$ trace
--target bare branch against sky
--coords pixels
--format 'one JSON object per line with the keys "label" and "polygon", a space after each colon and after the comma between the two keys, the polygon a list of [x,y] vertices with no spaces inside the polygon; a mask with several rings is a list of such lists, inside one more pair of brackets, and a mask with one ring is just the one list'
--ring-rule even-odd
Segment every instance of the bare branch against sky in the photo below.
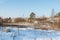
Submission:
{"label": "bare branch against sky", "polygon": [[[50,16],[51,14],[52,8],[54,8],[55,13],[59,12],[60,10],[60,0],[0,0],[0,16],[3,17],[29,17],[30,13],[33,12],[39,17],[45,15],[46,16]],[[23,16],[23,14],[24,14],[24,15]]]}

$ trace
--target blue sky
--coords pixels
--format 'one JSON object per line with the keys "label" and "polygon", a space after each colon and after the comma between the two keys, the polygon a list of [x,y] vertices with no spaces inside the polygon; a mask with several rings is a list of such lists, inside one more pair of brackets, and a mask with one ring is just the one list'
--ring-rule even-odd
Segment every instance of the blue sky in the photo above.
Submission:
{"label": "blue sky", "polygon": [[54,12],[56,13],[60,11],[60,0],[0,0],[0,16],[3,17],[29,17],[30,13],[33,12],[35,13],[37,17],[39,17],[45,15],[46,16],[50,16],[51,14],[52,8],[54,8]]}

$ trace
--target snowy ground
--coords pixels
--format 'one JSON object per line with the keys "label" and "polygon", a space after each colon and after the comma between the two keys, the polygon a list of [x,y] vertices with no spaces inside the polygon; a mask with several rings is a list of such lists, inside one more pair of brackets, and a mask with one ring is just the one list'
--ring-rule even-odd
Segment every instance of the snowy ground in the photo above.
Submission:
{"label": "snowy ground", "polygon": [[11,30],[8,32],[2,32],[1,28],[0,31],[0,40],[52,40],[50,39],[55,40],[60,40],[60,32],[59,31],[51,30],[37,30],[30,28],[19,28],[21,29],[15,28],[5,28]]}

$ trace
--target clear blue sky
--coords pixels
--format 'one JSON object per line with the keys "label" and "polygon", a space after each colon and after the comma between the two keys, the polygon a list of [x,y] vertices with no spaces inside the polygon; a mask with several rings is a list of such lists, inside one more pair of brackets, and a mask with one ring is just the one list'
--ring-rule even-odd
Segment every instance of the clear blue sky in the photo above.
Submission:
{"label": "clear blue sky", "polygon": [[50,16],[51,14],[52,8],[54,8],[55,12],[56,13],[60,11],[60,0],[0,0],[0,16],[3,17],[29,17],[30,13],[33,12],[37,15],[35,16],[40,16],[38,17],[45,15],[46,16]]}

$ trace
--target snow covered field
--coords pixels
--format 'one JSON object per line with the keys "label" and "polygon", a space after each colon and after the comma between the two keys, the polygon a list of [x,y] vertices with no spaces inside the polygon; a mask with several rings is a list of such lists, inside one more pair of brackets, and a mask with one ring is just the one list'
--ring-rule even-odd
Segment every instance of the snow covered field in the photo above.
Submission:
{"label": "snow covered field", "polygon": [[51,30],[37,30],[30,28],[18,28],[20,29],[16,28],[6,28],[6,29],[11,31],[3,32],[2,31],[0,28],[0,40],[60,40],[60,32],[59,31]]}

